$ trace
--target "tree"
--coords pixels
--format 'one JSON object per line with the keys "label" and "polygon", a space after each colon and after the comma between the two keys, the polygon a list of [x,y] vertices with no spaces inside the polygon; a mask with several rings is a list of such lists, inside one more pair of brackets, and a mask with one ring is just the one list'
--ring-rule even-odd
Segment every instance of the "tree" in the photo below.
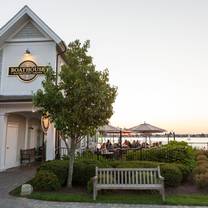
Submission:
{"label": "tree", "polygon": [[71,188],[72,184],[73,167],[74,163],[76,146],[84,137],[94,135],[97,128],[108,123],[108,119],[113,115],[113,104],[115,100],[117,92],[117,88],[109,84],[109,73],[107,69],[102,72],[96,70],[92,60],[92,57],[88,55],[89,41],[87,41],[82,45],[78,39],[68,45],[68,48],[65,55],[67,64],[63,65],[59,74],[59,80],[56,84],[56,75],[50,67],[45,74],[45,79],[42,83],[43,89],[39,89],[33,96],[33,102],[35,106],[39,108],[42,113],[48,115],[51,122],[53,122],[56,129],[60,131],[61,137],[64,141],[66,145],[69,158],[69,168],[67,186]]}

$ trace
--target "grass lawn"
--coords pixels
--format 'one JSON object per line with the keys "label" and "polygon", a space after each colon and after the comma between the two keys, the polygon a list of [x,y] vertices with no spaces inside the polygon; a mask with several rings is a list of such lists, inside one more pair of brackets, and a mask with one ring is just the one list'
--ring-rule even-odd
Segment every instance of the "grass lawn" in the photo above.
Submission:
{"label": "grass lawn", "polygon": [[[92,193],[91,195],[86,193],[76,193],[52,192],[33,192],[28,198],[41,200],[52,201],[73,202],[77,202],[108,203],[142,204],[155,204],[182,205],[196,205],[207,206],[208,204],[208,195],[204,194],[200,194],[180,195],[168,195],[166,196],[166,200],[167,201],[163,202],[160,195],[158,194],[150,193],[146,194],[137,192],[125,193],[108,192],[102,193],[99,194],[96,201],[93,201],[92,197]],[[20,188],[17,188],[11,192],[12,195],[19,196]]]}

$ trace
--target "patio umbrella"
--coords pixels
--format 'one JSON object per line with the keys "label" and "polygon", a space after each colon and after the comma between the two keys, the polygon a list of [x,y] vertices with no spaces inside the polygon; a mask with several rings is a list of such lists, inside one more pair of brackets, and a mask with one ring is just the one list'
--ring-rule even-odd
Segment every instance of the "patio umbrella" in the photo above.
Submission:
{"label": "patio umbrella", "polygon": [[122,129],[118,127],[114,127],[114,126],[108,124],[108,125],[103,126],[98,129],[99,132],[104,133],[112,133],[119,134],[119,142],[121,149],[122,147],[122,135],[126,133],[130,134],[129,133],[132,131],[128,130],[122,130]]}
{"label": "patio umbrella", "polygon": [[113,142],[114,140],[114,134],[120,134],[119,139],[121,136],[121,129],[117,127],[115,127],[109,124],[105,125],[99,128],[98,131],[103,134],[109,134],[107,133],[113,134]]}
{"label": "patio umbrella", "polygon": [[104,133],[120,133],[120,128],[116,127],[113,126],[108,124],[109,125],[105,125],[99,128],[98,131]]}
{"label": "patio umbrella", "polygon": [[144,123],[133,127],[128,130],[133,131],[141,134],[145,136],[146,136],[146,139],[148,136],[150,141],[150,136],[154,133],[162,133],[166,131],[166,130],[160,128],[149,124],[144,122]]}

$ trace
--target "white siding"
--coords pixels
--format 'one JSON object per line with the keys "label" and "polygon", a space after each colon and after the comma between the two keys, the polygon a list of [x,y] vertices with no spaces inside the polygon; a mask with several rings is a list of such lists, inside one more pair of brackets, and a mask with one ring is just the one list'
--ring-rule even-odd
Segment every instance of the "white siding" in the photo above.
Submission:
{"label": "white siding", "polygon": [[14,66],[19,66],[20,63],[25,60],[24,54],[26,49],[29,49],[31,53],[31,56],[29,60],[33,61],[38,65],[46,66],[50,64],[53,69],[55,70],[56,57],[56,44],[53,42],[36,42],[34,43],[13,43],[5,44],[4,51],[2,69],[1,85],[0,94],[3,95],[32,95],[32,92],[36,92],[43,85],[41,85],[43,78],[44,80],[44,75],[38,75],[33,81],[29,82],[25,82],[21,80],[16,76],[12,76],[8,75],[8,71],[9,67]]}
{"label": "white siding", "polygon": [[3,50],[0,49],[0,79],[1,81],[2,68],[2,60],[3,54]]}
{"label": "white siding", "polygon": [[30,22],[29,22],[12,38],[15,39],[21,39],[36,38],[45,38],[43,34]]}

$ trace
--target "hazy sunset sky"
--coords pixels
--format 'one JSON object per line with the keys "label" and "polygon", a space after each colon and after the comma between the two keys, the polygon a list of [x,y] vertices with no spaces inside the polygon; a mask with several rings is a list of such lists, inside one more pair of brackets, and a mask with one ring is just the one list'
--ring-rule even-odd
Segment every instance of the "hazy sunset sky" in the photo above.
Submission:
{"label": "hazy sunset sky", "polygon": [[108,68],[110,73],[110,82],[114,85],[118,86],[118,94],[114,108],[115,113],[111,119],[111,124],[122,127],[131,127],[141,123],[146,122],[177,133],[208,133],[208,11],[208,0],[203,0],[98,0],[17,0],[0,0],[0,28],[26,4],[61,37],[67,44],[71,41],[78,39],[82,41],[89,39],[91,43],[90,53],[93,57],[98,70]]}

